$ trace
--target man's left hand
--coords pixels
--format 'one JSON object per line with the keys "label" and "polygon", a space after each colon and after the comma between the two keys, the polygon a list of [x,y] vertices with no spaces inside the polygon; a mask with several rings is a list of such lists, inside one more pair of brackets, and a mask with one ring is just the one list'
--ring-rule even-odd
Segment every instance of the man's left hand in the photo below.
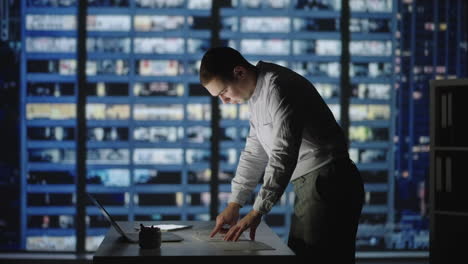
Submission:
{"label": "man's left hand", "polygon": [[262,214],[258,211],[252,210],[245,216],[239,221],[238,221],[236,225],[232,226],[224,237],[225,242],[226,241],[238,241],[238,240],[241,235],[246,229],[250,228],[250,238],[251,240],[255,240],[255,236],[256,230],[261,221]]}

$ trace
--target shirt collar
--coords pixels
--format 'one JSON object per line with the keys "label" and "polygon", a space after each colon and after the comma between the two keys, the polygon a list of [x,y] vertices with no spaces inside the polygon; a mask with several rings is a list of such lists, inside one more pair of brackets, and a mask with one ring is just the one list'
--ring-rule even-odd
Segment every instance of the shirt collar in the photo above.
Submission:
{"label": "shirt collar", "polygon": [[263,62],[261,61],[259,61],[256,66],[258,70],[256,85],[255,89],[249,101],[252,103],[255,103],[260,94],[260,91],[263,85],[264,80],[263,76],[264,76],[263,68],[262,70]]}

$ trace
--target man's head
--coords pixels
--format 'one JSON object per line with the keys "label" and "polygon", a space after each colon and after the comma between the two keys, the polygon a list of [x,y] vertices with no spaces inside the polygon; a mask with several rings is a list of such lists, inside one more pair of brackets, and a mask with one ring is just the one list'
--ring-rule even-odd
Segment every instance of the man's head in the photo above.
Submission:
{"label": "man's head", "polygon": [[251,64],[237,51],[228,47],[218,47],[216,48],[212,48],[206,52],[202,59],[200,69],[200,82],[208,91],[213,96],[219,96],[223,103],[243,103],[249,99],[253,93],[256,85],[257,70],[256,67]]}

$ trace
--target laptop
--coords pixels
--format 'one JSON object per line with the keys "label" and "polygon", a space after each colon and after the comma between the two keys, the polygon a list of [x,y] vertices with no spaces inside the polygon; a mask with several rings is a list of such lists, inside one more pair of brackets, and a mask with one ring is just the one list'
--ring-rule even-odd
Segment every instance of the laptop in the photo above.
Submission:
{"label": "laptop", "polygon": [[[99,201],[95,198],[89,193],[87,193],[87,194],[90,199],[100,210],[104,216],[121,236],[125,241],[132,243],[138,243],[139,241],[139,233],[137,232],[125,232],[111,216]],[[183,240],[183,238],[173,233],[169,232],[161,232],[161,238],[162,242],[178,242]]]}

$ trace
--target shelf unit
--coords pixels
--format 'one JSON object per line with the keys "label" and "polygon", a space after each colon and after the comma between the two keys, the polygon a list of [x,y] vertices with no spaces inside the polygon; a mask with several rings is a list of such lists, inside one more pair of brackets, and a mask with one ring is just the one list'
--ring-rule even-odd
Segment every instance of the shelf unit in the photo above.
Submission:
{"label": "shelf unit", "polygon": [[432,264],[445,263],[457,261],[465,262],[467,258],[464,250],[468,247],[468,243],[465,238],[468,234],[468,228],[466,224],[468,220],[468,207],[466,203],[468,196],[466,190],[468,180],[465,176],[465,164],[468,157],[468,142],[466,135],[468,128],[463,110],[466,96],[468,96],[468,79],[453,79],[449,80],[430,80],[430,103],[431,107],[430,120],[430,134],[431,138],[430,159],[430,206],[431,210],[430,217],[430,259]]}

